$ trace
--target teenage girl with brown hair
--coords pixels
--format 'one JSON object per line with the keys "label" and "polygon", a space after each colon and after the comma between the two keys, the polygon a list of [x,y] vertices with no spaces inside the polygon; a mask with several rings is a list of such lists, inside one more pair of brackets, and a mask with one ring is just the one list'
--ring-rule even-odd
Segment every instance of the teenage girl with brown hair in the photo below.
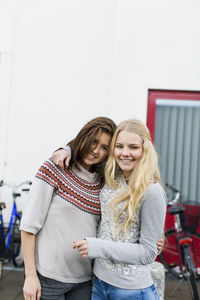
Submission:
{"label": "teenage girl with brown hair", "polygon": [[56,166],[51,159],[44,162],[37,172],[27,203],[23,213],[21,224],[21,236],[25,267],[25,279],[23,291],[25,300],[66,300],[64,299],[73,300],[78,299],[89,300],[91,296],[92,263],[90,259],[84,260],[72,247],[73,241],[80,239],[84,236],[95,237],[97,225],[100,218],[100,211],[99,194],[103,184],[104,163],[107,158],[110,144],[116,126],[111,119],[103,117],[99,117],[92,120],[85,125],[78,134],[69,144],[72,150],[72,157],[69,168],[62,169]]}

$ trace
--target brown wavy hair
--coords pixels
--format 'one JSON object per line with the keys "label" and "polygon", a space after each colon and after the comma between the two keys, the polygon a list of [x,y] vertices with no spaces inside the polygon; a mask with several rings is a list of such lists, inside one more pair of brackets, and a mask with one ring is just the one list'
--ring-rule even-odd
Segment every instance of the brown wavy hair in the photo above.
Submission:
{"label": "brown wavy hair", "polygon": [[[98,117],[93,119],[84,125],[84,126],[79,132],[75,138],[68,143],[68,144],[71,148],[72,151],[72,155],[69,166],[71,167],[72,165],[79,169],[78,164],[80,164],[82,160],[86,153],[88,153],[88,149],[91,149],[91,146],[96,136],[99,132],[105,133],[110,135],[112,139],[116,128],[116,124],[109,118],[105,117]],[[97,172],[102,178],[104,175],[104,170],[106,162],[108,157],[106,157],[105,161],[98,164],[92,166],[92,172]]]}

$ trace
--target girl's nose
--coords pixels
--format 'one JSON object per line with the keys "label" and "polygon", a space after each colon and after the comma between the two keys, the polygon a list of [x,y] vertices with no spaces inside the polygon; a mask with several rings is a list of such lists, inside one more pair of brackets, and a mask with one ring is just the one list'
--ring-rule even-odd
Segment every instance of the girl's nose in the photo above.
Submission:
{"label": "girl's nose", "polygon": [[127,148],[123,148],[122,154],[125,156],[129,155],[128,150]]}
{"label": "girl's nose", "polygon": [[98,144],[92,151],[94,154],[98,154],[99,150]]}

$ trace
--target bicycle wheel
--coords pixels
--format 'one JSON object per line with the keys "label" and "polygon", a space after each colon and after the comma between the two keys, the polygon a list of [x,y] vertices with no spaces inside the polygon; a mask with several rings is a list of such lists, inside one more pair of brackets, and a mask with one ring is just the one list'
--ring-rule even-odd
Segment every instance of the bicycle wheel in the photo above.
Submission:
{"label": "bicycle wheel", "polygon": [[24,261],[21,246],[21,236],[19,226],[20,228],[20,219],[18,218],[16,218],[13,227],[12,237],[11,246],[11,255],[13,263],[15,267],[19,267],[19,268],[24,266]]}
{"label": "bicycle wheel", "polygon": [[1,219],[0,220],[0,258],[4,257],[5,253],[5,240],[4,231],[4,227],[3,227]]}
{"label": "bicycle wheel", "polygon": [[187,246],[183,249],[184,261],[185,270],[184,272],[184,276],[186,279],[188,283],[190,293],[192,298],[190,299],[195,300],[199,300],[198,290],[197,288],[195,276],[195,269],[193,261],[190,250],[188,246]]}
{"label": "bicycle wheel", "polygon": [[175,230],[173,228],[166,231],[165,234],[166,239],[165,240],[165,246],[162,252],[159,256],[160,259],[166,269],[177,278],[181,278],[183,277],[182,272],[182,265],[180,249]]}

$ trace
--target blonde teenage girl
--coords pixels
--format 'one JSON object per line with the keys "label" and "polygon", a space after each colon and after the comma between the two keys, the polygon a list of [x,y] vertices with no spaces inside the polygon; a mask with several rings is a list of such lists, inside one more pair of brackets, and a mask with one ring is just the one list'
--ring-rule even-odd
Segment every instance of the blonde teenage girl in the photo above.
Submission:
{"label": "blonde teenage girl", "polygon": [[98,232],[98,238],[84,236],[84,240],[74,242],[73,247],[78,249],[84,258],[95,258],[93,271],[95,275],[92,296],[92,300],[111,300],[118,299],[122,300],[135,299],[151,300],[160,299],[153,284],[148,264],[154,261],[157,255],[156,241],[162,234],[164,225],[166,209],[166,198],[165,193],[160,183],[160,177],[157,156],[152,143],[148,129],[143,123],[137,120],[128,120],[119,124],[115,133],[111,144],[110,155],[105,170],[106,184],[103,188],[100,194],[101,210],[101,219]]}

